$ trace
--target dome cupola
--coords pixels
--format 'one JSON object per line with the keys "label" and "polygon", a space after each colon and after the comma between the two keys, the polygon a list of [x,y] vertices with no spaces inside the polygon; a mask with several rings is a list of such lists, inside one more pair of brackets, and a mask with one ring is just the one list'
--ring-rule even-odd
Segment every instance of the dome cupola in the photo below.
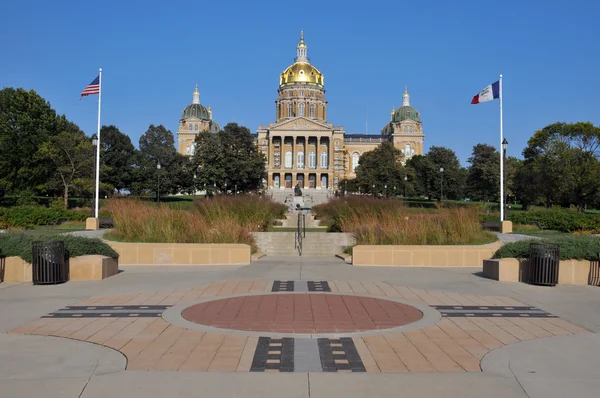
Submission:
{"label": "dome cupola", "polygon": [[280,76],[280,87],[299,83],[317,86],[320,88],[324,88],[324,76],[317,68],[310,64],[310,60],[307,55],[307,47],[304,41],[304,35],[302,30],[301,34],[300,41],[297,47],[297,55],[294,60],[294,64],[288,67]]}
{"label": "dome cupola", "polygon": [[392,118],[392,122],[398,123],[407,120],[412,120],[418,123],[421,123],[420,114],[415,108],[410,105],[410,97],[408,93],[407,87],[405,87],[405,91],[403,95],[403,102],[401,107],[396,110],[393,114]]}
{"label": "dome cupola", "polygon": [[196,118],[202,120],[207,120],[207,121],[212,119],[212,112],[201,104],[200,103],[200,95],[197,84],[193,94],[193,102],[189,105],[183,110],[181,118],[182,120],[192,118]]}

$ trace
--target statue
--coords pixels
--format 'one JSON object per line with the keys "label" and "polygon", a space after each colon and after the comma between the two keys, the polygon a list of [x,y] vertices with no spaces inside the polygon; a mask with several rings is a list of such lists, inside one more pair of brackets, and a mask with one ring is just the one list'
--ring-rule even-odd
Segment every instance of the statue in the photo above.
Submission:
{"label": "statue", "polygon": [[294,193],[296,197],[300,196],[300,197],[302,196],[302,192],[299,186],[299,184],[297,184],[294,189]]}

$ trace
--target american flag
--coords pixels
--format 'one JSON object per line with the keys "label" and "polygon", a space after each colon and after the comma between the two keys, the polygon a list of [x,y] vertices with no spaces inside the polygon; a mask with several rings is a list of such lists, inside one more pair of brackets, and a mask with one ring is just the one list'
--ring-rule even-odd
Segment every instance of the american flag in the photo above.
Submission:
{"label": "american flag", "polygon": [[80,96],[80,100],[83,96],[93,95],[94,94],[99,94],[100,89],[100,85],[99,76],[97,76],[82,92]]}

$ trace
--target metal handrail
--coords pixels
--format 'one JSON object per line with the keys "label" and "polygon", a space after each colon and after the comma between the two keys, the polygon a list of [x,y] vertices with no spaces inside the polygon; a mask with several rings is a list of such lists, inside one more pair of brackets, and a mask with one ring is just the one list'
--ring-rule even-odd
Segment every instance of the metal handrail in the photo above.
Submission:
{"label": "metal handrail", "polygon": [[295,233],[295,249],[297,249],[300,257],[302,255],[302,251],[303,239],[306,235],[306,215],[303,213],[298,213],[297,231]]}

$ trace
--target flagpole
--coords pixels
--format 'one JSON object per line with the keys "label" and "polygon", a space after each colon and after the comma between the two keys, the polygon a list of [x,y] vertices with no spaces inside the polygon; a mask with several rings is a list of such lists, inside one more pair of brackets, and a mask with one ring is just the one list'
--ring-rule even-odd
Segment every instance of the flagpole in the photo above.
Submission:
{"label": "flagpole", "polygon": [[503,132],[503,110],[502,103],[503,99],[502,90],[502,72],[499,79],[499,92],[500,114],[500,144],[499,148],[500,158],[500,220],[501,222],[505,220],[504,215],[504,169],[504,157],[502,152]]}
{"label": "flagpole", "polygon": [[101,109],[101,103],[102,81],[102,68],[99,68],[99,85],[98,108],[97,138],[96,155],[96,162],[95,197],[95,218],[98,219],[99,217],[98,208],[99,210],[99,186],[100,164],[100,146],[101,141],[100,136],[101,121],[100,123]]}

